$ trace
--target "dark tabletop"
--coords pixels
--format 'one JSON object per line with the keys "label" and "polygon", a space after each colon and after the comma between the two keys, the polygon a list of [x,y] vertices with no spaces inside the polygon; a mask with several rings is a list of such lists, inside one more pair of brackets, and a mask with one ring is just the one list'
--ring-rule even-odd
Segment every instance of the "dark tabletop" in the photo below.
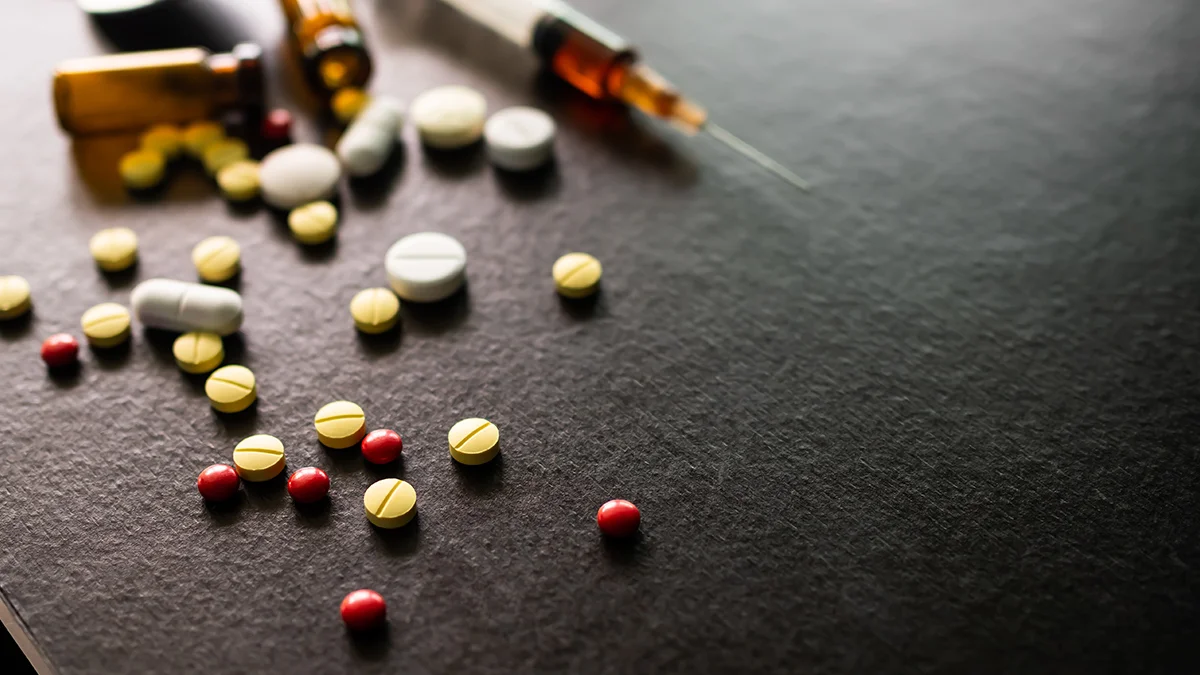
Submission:
{"label": "dark tabletop", "polygon": [[[590,104],[536,73],[534,60],[432,1],[357,1],[379,64],[373,89],[409,98],[434,84],[463,83],[482,89],[492,105],[540,104],[560,121],[556,166],[523,179],[496,174],[477,152],[430,157],[412,137],[384,176],[343,190],[344,219],[336,247],[303,251],[268,211],[229,209],[195,169],[181,170],[157,201],[123,198],[112,164],[129,139],[72,145],[53,122],[48,75],[60,59],[114,49],[68,0],[7,6],[0,30],[6,65],[0,119],[0,273],[24,275],[34,287],[35,317],[0,328],[0,588],[25,634],[61,673],[901,673],[1190,673],[1200,668],[1200,552],[1197,541],[1200,344],[1200,70],[1200,6],[1192,0],[668,0],[577,3],[642,46],[651,62],[712,109],[713,118],[814,182],[812,195],[797,193],[715,143]],[[242,243],[246,324],[228,352],[257,373],[261,398],[254,412],[225,418],[210,411],[199,379],[178,372],[167,336],[136,330],[130,350],[106,357],[85,349],[79,374],[51,379],[37,356],[38,343],[101,301],[126,302],[135,282],[157,276],[193,279],[189,250],[202,237],[223,233]],[[396,336],[368,341],[354,332],[346,306],[357,289],[385,284],[382,250],[402,235],[431,228],[457,236],[470,252],[468,292],[436,307],[407,306]],[[196,475],[254,432],[281,437],[292,469],[320,465],[334,481],[328,506],[297,510],[279,481],[250,486],[232,507],[208,509],[194,489]],[[394,427],[406,438],[403,463],[383,469],[318,445],[310,422],[319,405],[342,397],[362,404],[372,427]],[[225,4],[217,42],[250,36],[268,45],[273,100],[297,111],[299,139],[324,141],[307,104],[280,74],[282,21],[272,0]],[[400,531],[375,531],[362,515],[361,494],[373,480],[401,476],[418,490],[419,519]],[[448,459],[445,432],[459,419],[477,415],[500,425],[503,453],[491,466],[467,471]],[[548,269],[560,253],[587,250],[604,262],[603,291],[596,303],[562,303],[553,292]],[[105,278],[88,257],[87,238],[108,226],[131,226],[142,240],[137,272]],[[383,635],[348,636],[336,612],[342,596],[364,586],[388,598],[390,627]],[[634,500],[644,513],[640,540],[606,544],[593,524],[596,507],[614,496]],[[172,41],[166,29],[112,35],[126,49]]]}

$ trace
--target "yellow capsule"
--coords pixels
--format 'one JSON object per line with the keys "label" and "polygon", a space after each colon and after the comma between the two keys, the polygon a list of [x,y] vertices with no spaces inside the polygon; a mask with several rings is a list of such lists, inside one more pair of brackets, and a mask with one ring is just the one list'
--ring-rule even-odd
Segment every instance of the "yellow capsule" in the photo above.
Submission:
{"label": "yellow capsule", "polygon": [[218,172],[216,177],[218,185],[224,195],[228,200],[238,202],[247,201],[256,197],[260,193],[259,170],[259,163],[252,160],[239,160],[223,168]]}
{"label": "yellow capsule", "polygon": [[182,131],[182,139],[184,147],[189,155],[200,160],[208,146],[224,138],[225,134],[223,127],[219,124],[209,121],[199,121],[189,125]]}
{"label": "yellow capsule", "polygon": [[363,90],[353,87],[338,89],[331,99],[331,109],[336,120],[343,125],[349,125],[370,101],[370,96]]}
{"label": "yellow capsule", "polygon": [[168,124],[160,124],[150,128],[141,135],[139,145],[143,149],[159,151],[169,161],[178,157],[183,150],[183,133],[178,127]]}
{"label": "yellow capsule", "polygon": [[156,186],[162,181],[165,171],[165,156],[157,150],[141,149],[129,152],[121,157],[118,168],[121,179],[128,189],[143,190]]}
{"label": "yellow capsule", "polygon": [[205,391],[213,408],[219,412],[234,413],[247,409],[256,399],[256,379],[252,371],[241,365],[230,365],[219,368],[210,375],[205,384]]}
{"label": "yellow capsule", "polygon": [[204,239],[193,248],[192,259],[201,280],[212,283],[218,283],[226,281],[236,275],[240,268],[240,247],[235,240],[227,236],[217,236]]}
{"label": "yellow capsule", "polygon": [[92,346],[100,348],[110,348],[121,344],[129,338],[131,325],[131,319],[129,311],[124,306],[114,303],[102,303],[87,310],[81,318],[81,327],[86,337]]}
{"label": "yellow capsule", "polygon": [[89,243],[89,249],[92,256],[99,267],[106,272],[118,272],[126,269],[133,265],[137,258],[138,248],[138,239],[135,233],[128,228],[120,227],[104,229],[98,232],[92,237]]}
{"label": "yellow capsule", "polygon": [[221,337],[213,333],[195,332],[190,332],[179,336],[173,343],[173,354],[178,366],[185,372],[193,374],[205,373],[211,371],[221,364],[225,354]]}
{"label": "yellow capsule", "polygon": [[31,291],[29,283],[23,278],[19,276],[2,276],[0,280],[0,320],[7,320],[19,317],[27,312],[31,306]]}
{"label": "yellow capsule", "polygon": [[358,292],[351,301],[350,311],[356,327],[360,331],[370,334],[377,334],[385,332],[391,329],[396,325],[398,318],[400,303],[395,294],[389,288],[370,288]]}
{"label": "yellow capsule", "polygon": [[411,521],[416,513],[416,492],[410,483],[394,478],[386,478],[371,485],[364,495],[364,507],[368,520],[377,527],[391,529],[402,527]]}
{"label": "yellow capsule", "polygon": [[288,220],[289,228],[296,239],[303,244],[314,245],[326,242],[335,234],[337,227],[338,213],[336,208],[329,201],[316,201],[294,209],[289,215]]}
{"label": "yellow capsule", "polygon": [[602,275],[602,268],[600,262],[591,255],[584,253],[568,253],[557,260],[553,265],[552,274],[557,292],[565,297],[575,299],[587,297],[596,292]]}
{"label": "yellow capsule", "polygon": [[208,173],[214,176],[222,169],[238,161],[246,160],[249,156],[249,149],[246,143],[240,139],[226,138],[210,143],[203,151],[203,163]]}

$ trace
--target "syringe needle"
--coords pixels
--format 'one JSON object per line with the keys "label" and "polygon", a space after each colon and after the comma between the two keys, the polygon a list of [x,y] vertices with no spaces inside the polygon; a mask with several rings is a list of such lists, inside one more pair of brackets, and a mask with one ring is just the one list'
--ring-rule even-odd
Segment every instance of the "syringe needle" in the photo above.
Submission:
{"label": "syringe needle", "polygon": [[747,143],[716,124],[709,121],[704,124],[703,128],[715,139],[749,159],[778,177],[805,192],[809,192],[811,188],[810,184],[779,163]]}

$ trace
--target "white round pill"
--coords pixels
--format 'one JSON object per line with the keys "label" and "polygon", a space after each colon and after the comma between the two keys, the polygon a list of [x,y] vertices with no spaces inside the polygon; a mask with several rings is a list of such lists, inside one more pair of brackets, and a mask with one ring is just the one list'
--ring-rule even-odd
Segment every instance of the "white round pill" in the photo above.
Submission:
{"label": "white round pill", "polygon": [[289,210],[310,202],[330,199],[335,193],[337,184],[341,176],[341,165],[333,152],[319,145],[299,143],[285,146],[268,154],[262,161],[259,168],[259,180],[264,201],[275,208]]}
{"label": "white round pill", "polygon": [[470,145],[479,139],[483,131],[487,109],[485,98],[477,91],[466,86],[450,85],[428,90],[414,99],[410,111],[410,115],[423,143],[431,147],[442,149],[453,149]]}
{"label": "white round pill", "polygon": [[446,298],[455,293],[462,285],[465,279],[466,252],[461,243],[446,234],[431,232],[424,232],[407,236],[394,243],[388,250],[385,257],[385,267],[392,288],[402,300],[417,302],[435,302]]}
{"label": "white round pill", "polygon": [[536,168],[550,159],[552,153],[556,127],[551,117],[543,111],[530,107],[518,106],[500,110],[489,118],[484,129],[484,137],[489,158],[498,167],[512,171],[524,171]]}

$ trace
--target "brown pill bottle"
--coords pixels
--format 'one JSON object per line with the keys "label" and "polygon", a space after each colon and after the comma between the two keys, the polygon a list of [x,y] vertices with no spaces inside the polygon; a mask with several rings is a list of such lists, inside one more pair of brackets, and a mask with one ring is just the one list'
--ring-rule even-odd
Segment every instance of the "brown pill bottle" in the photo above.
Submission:
{"label": "brown pill bottle", "polygon": [[157,123],[181,123],[217,117],[224,110],[261,108],[263,98],[262,49],[256,45],[243,42],[229,53],[213,54],[201,47],[117,54],[69,60],[60,64],[54,75],[53,92],[56,113],[61,127],[74,136],[140,130]]}
{"label": "brown pill bottle", "polygon": [[280,0],[289,28],[292,46],[301,61],[306,78],[317,93],[325,98],[343,87],[362,87],[368,82],[372,69],[371,60],[366,48],[363,33],[353,14],[349,0]]}

